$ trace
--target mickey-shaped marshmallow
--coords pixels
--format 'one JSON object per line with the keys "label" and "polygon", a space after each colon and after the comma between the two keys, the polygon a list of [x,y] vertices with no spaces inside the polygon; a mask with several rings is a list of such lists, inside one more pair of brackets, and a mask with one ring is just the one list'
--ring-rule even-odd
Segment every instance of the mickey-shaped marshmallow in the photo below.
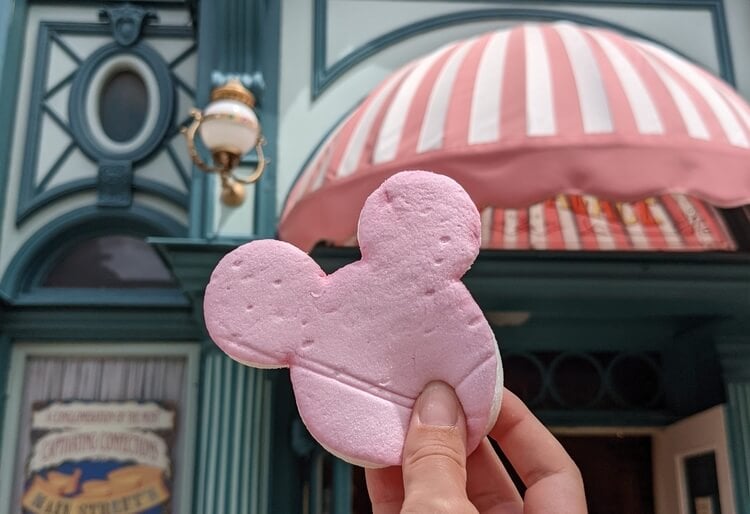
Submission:
{"label": "mickey-shaped marshmallow", "polygon": [[468,451],[473,451],[497,419],[502,391],[502,368],[495,338],[481,311],[460,279],[476,258],[480,243],[480,216],[468,195],[456,182],[445,176],[423,171],[409,171],[391,176],[367,199],[359,219],[358,236],[363,258],[327,276],[307,254],[287,243],[274,240],[251,241],[226,255],[215,269],[206,290],[204,309],[207,328],[214,341],[232,358],[247,365],[262,368],[289,367],[300,415],[312,435],[328,450],[348,462],[369,467],[400,465],[404,440],[415,399],[429,381],[441,380],[454,387],[467,417]]}

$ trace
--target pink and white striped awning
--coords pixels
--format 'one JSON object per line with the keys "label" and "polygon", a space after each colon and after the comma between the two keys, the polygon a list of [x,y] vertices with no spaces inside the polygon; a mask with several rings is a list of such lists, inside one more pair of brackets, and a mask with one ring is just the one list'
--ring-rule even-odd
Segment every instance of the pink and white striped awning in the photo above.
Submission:
{"label": "pink and white striped awning", "polygon": [[750,203],[750,108],[736,92],[712,75],[662,47],[604,30],[559,23],[523,25],[450,44],[401,68],[385,80],[328,137],[290,192],[279,228],[280,237],[308,250],[320,240],[341,244],[355,233],[358,214],[367,195],[391,174],[406,169],[426,169],[449,175],[462,184],[480,208],[495,207],[523,209],[561,194],[585,194],[608,200],[630,201],[668,193],[683,194],[725,207]]}

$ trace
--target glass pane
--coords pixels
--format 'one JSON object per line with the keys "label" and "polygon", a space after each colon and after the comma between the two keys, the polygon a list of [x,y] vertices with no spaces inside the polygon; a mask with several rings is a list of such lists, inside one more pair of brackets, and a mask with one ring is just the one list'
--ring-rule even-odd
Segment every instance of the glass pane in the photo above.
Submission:
{"label": "glass pane", "polygon": [[117,142],[126,142],[131,140],[138,134],[144,123],[148,109],[148,98],[146,86],[142,78],[136,73],[132,71],[121,71],[112,75],[104,85],[99,100],[99,114],[102,127],[107,136]]}
{"label": "glass pane", "polygon": [[166,288],[174,286],[174,281],[169,271],[153,249],[142,240],[134,237],[121,235],[111,235],[88,240],[76,246],[55,265],[42,283],[43,287],[76,288]]}
{"label": "glass pane", "polygon": [[690,514],[721,514],[718,480],[716,466],[715,452],[709,452],[689,457],[684,460],[684,464],[688,493],[688,504]]}

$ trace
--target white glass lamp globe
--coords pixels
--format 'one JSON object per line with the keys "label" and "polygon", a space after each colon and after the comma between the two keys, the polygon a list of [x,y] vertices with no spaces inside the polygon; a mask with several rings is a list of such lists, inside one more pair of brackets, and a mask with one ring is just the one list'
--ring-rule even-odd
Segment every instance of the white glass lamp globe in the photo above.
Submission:
{"label": "white glass lamp globe", "polygon": [[259,121],[253,109],[247,105],[239,101],[231,99],[220,99],[210,103],[203,111],[203,120],[199,129],[200,136],[207,147],[212,153],[219,152],[228,152],[240,156],[244,155],[256,146],[260,133]]}

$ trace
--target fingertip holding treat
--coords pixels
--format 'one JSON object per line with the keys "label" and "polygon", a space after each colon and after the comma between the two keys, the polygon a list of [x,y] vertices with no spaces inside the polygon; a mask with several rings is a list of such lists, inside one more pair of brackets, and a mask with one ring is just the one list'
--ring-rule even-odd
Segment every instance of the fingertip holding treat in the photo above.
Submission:
{"label": "fingertip holding treat", "polygon": [[204,310],[207,328],[213,340],[233,359],[257,367],[289,367],[300,415],[313,436],[329,451],[352,463],[369,467],[399,466],[415,400],[430,382],[441,381],[453,388],[465,414],[468,451],[475,449],[497,418],[502,391],[502,368],[494,334],[460,278],[471,265],[479,251],[480,217],[468,194],[452,179],[433,173],[416,171],[395,174],[367,199],[358,223],[362,259],[327,276],[308,255],[289,244],[277,241],[253,241],[233,251],[220,261],[205,292]]}

